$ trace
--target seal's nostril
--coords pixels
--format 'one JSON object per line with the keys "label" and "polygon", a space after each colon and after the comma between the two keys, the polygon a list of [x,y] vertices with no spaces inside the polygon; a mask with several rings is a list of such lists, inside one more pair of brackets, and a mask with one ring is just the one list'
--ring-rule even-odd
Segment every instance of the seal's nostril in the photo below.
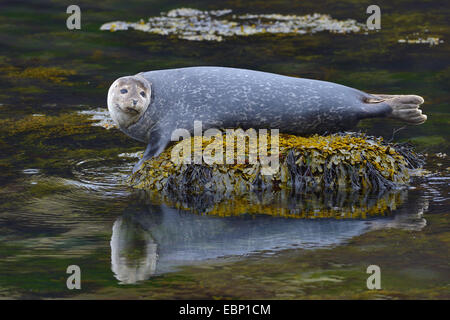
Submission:
{"label": "seal's nostril", "polygon": [[132,100],[134,107],[137,103],[137,100],[132,99],[134,100]]}

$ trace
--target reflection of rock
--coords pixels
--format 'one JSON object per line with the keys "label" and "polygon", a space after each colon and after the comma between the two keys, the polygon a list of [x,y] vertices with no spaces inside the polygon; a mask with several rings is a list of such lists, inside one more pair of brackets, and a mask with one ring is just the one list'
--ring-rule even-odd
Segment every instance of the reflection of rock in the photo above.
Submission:
{"label": "reflection of rock", "polygon": [[[259,214],[221,217],[220,216],[195,214],[169,207],[165,204],[159,205],[149,204],[146,210],[138,209],[129,209],[126,214],[118,219],[114,225],[111,243],[112,253],[112,269],[118,279],[125,283],[131,283],[148,278],[152,275],[173,271],[177,266],[189,265],[201,261],[230,256],[243,256],[259,252],[269,253],[280,250],[295,248],[311,249],[339,245],[352,238],[374,229],[396,227],[419,230],[424,226],[425,222],[421,215],[426,206],[421,204],[421,198],[415,196],[408,205],[394,211],[393,214],[372,219],[293,219],[284,217],[263,215]],[[305,199],[293,198],[289,205],[298,207]],[[342,204],[337,199],[321,204],[325,206],[336,206]],[[396,195],[404,200],[408,192],[404,190]],[[365,201],[376,201],[367,196]],[[388,209],[380,215],[388,214]],[[352,210],[348,207],[341,210]]]}
{"label": "reflection of rock", "polygon": [[300,194],[296,194],[284,189],[277,192],[268,191],[248,192],[243,195],[234,195],[230,193],[209,192],[199,193],[170,193],[146,191],[142,191],[143,196],[155,203],[163,203],[175,208],[192,211],[196,213],[221,216],[236,216],[244,214],[264,214],[272,216],[295,218],[333,218],[337,219],[362,218],[387,215],[405,201],[406,190],[393,190],[379,193],[334,191],[328,192],[311,192]]}
{"label": "reflection of rock", "polygon": [[157,245],[151,237],[151,234],[145,231],[137,224],[122,218],[118,218],[113,226],[113,231],[111,241],[111,257],[112,269],[117,279],[124,283],[133,283],[147,279],[155,272],[157,257]]}

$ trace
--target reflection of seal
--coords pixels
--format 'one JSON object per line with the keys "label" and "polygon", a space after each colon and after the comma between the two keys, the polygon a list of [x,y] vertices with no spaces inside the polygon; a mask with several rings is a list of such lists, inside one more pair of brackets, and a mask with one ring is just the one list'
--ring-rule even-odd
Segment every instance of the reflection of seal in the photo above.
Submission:
{"label": "reflection of seal", "polygon": [[[140,193],[140,197],[143,201],[126,209],[126,213],[117,219],[113,227],[111,241],[111,264],[115,277],[123,283],[134,283],[147,279],[152,276],[174,271],[180,266],[196,264],[201,261],[217,259],[232,256],[242,257],[261,252],[277,252],[292,248],[315,249],[336,246],[374,229],[397,228],[420,231],[426,224],[426,220],[421,216],[428,205],[421,190],[392,190],[382,194],[354,193],[318,194],[305,198],[289,195],[278,197],[273,192],[264,192],[252,195],[246,208],[276,212],[282,209],[291,212],[291,217],[260,214],[244,214],[240,216],[220,216],[192,214],[179,214],[183,211],[173,208],[180,200],[161,205],[145,205],[145,203],[154,203],[157,198],[147,197],[146,193]],[[228,198],[202,194],[196,201],[206,207],[220,206],[231,214],[236,214],[235,209],[242,206],[242,199],[234,197]],[[363,210],[367,207],[376,208],[388,202],[389,206],[378,210],[376,214],[366,218],[354,214],[353,210]],[[316,214],[331,208],[338,208],[335,216],[329,217]],[[409,199],[397,209],[391,199]],[[188,208],[192,207],[192,202],[182,204]]]}
{"label": "reflection of seal", "polygon": [[193,132],[194,120],[201,121],[203,130],[211,128],[255,128],[278,129],[283,133],[289,133],[299,135],[340,131],[353,128],[360,119],[379,117],[389,117],[415,124],[423,123],[426,118],[417,107],[424,101],[421,97],[411,95],[403,96],[371,95],[352,88],[328,82],[290,77],[263,72],[240,69],[217,67],[193,67],[179,69],[152,71],[118,79],[112,84],[108,94],[108,107],[113,119],[125,133],[135,139],[148,143],[144,156],[135,168],[139,168],[140,164],[151,157],[159,155],[170,142],[173,130],[180,128]]}
{"label": "reflection of seal", "polygon": [[136,224],[132,224],[129,220],[125,220],[120,217],[114,222],[111,243],[111,261],[112,269],[117,279],[123,283],[135,283],[149,278],[155,272],[157,256],[157,245],[152,239],[150,234],[142,231]]}

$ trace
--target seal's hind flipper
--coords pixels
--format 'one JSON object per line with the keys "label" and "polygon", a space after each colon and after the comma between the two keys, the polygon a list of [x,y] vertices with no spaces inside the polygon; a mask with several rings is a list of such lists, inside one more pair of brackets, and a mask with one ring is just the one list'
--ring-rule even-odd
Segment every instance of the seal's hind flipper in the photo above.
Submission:
{"label": "seal's hind flipper", "polygon": [[400,120],[407,123],[417,125],[424,123],[427,119],[426,115],[422,114],[422,110],[419,109],[420,105],[424,103],[424,99],[422,97],[415,95],[394,95],[376,94],[372,95],[381,100],[373,101],[373,103],[384,102],[391,107],[392,111],[388,116],[394,119]]}

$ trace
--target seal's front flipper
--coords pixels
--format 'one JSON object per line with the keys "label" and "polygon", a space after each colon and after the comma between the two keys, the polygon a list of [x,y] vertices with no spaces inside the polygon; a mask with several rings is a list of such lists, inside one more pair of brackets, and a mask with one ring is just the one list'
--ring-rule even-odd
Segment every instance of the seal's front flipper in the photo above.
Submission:
{"label": "seal's front flipper", "polygon": [[422,114],[422,110],[419,109],[420,105],[424,103],[424,99],[422,97],[415,95],[395,95],[373,94],[374,99],[369,99],[368,103],[374,103],[374,104],[382,102],[386,103],[392,110],[388,115],[388,117],[405,122],[412,124],[418,125],[424,123],[427,119],[426,115]]}
{"label": "seal's front flipper", "polygon": [[139,170],[144,162],[152,157],[155,152],[154,151],[153,145],[149,144],[148,143],[146,150],[145,150],[142,158],[134,165],[132,173],[134,173],[133,174]]}
{"label": "seal's front flipper", "polygon": [[159,156],[164,150],[166,147],[168,143],[168,141],[164,141],[160,139],[159,140],[159,136],[153,135],[153,139],[150,139],[150,141],[145,151],[144,152],[143,156],[136,164],[133,169],[133,174],[139,170],[144,162],[150,159],[150,158]]}
{"label": "seal's front flipper", "polygon": [[133,168],[133,174],[139,170],[144,162],[148,160],[154,156],[158,156],[162,151],[161,150],[158,154],[159,147],[157,144],[153,144],[149,143],[147,146],[146,150],[145,150],[142,158],[137,162]]}

